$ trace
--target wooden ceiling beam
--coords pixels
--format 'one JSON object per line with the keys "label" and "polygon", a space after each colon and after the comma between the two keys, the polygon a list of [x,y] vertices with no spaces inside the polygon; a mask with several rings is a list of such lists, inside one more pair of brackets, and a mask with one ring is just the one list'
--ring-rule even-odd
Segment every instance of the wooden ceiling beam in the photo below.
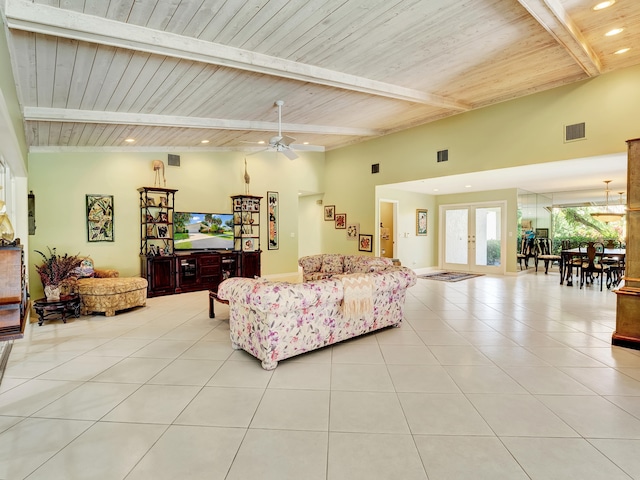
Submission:
{"label": "wooden ceiling beam", "polygon": [[517,0],[521,5],[532,15],[541,26],[551,34],[554,38],[569,54],[586,73],[591,77],[599,75],[602,71],[602,63],[580,30],[558,0]]}
{"label": "wooden ceiling beam", "polygon": [[[229,130],[272,132],[278,131],[278,123],[274,122],[188,117],[169,115],[84,110],[74,109],[35,107],[24,106],[24,121],[65,122],[103,124],[118,124],[150,126]],[[282,130],[287,132],[351,136],[377,136],[384,133],[378,130],[362,128],[283,123]]]}
{"label": "wooden ceiling beam", "polygon": [[461,102],[433,94],[311,65],[301,63],[207,41],[120,22],[24,0],[6,0],[5,15],[8,28],[78,40],[184,59],[317,84],[405,101],[431,105],[457,111],[470,111],[470,106]]}

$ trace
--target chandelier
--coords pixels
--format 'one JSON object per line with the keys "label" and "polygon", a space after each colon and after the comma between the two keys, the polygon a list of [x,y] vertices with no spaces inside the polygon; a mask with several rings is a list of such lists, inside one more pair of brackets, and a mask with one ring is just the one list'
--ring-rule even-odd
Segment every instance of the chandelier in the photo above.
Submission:
{"label": "chandelier", "polygon": [[597,212],[591,213],[592,217],[602,222],[607,223],[620,221],[625,214],[614,212],[609,211],[608,201],[609,197],[609,184],[612,180],[605,180],[604,183],[606,184],[605,193],[606,199],[605,210],[601,212]]}

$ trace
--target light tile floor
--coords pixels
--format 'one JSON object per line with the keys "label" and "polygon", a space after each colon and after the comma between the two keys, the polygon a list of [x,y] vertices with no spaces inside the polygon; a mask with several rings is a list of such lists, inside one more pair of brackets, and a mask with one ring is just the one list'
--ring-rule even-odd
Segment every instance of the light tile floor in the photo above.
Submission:
{"label": "light tile floor", "polygon": [[206,291],[149,299],[147,306],[108,318],[99,316],[29,325],[25,338],[15,342],[0,391],[0,479],[226,479],[365,480],[390,479],[640,479],[640,351],[611,347],[610,338],[615,325],[615,293],[589,288],[559,286],[557,273],[505,277],[484,276],[453,284],[421,279],[408,293],[405,321],[400,329],[392,328],[282,362],[274,372],[264,371],[257,360],[229,345],[228,307],[217,305],[217,319],[208,319]]}

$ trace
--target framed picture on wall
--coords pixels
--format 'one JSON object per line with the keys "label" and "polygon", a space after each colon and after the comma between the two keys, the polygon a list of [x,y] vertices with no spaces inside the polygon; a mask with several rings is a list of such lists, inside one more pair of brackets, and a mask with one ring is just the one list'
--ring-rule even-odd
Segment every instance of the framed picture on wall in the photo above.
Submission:
{"label": "framed picture on wall", "polygon": [[350,240],[354,240],[354,241],[358,240],[359,234],[359,223],[349,223],[346,228],[347,239]]}
{"label": "framed picture on wall", "polygon": [[335,228],[338,229],[346,229],[346,214],[342,213],[338,214],[335,214]]}
{"label": "framed picture on wall", "polygon": [[268,222],[268,250],[277,250],[279,246],[278,224],[279,220],[279,196],[278,192],[267,192]]}
{"label": "framed picture on wall", "polygon": [[335,219],[335,206],[333,205],[328,205],[324,207],[324,220],[327,221],[334,221]]}
{"label": "framed picture on wall", "polygon": [[416,236],[426,236],[428,232],[427,233],[428,210],[424,209],[416,209]]}
{"label": "framed picture on wall", "polygon": [[88,242],[114,242],[114,229],[113,225],[114,217],[114,199],[113,195],[86,194],[86,210]]}
{"label": "framed picture on wall", "polygon": [[359,251],[372,252],[373,248],[373,236],[371,235],[363,234],[359,234]]}

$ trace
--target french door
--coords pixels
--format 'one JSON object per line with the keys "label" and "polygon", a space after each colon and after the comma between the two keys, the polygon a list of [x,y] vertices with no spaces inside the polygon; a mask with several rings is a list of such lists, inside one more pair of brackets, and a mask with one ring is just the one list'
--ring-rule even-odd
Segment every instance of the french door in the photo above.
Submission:
{"label": "french door", "polygon": [[440,218],[440,232],[442,232],[440,244],[441,267],[446,270],[481,273],[503,274],[505,270],[504,266],[505,258],[504,252],[506,241],[504,234],[504,206],[500,203],[490,204],[442,206]]}

